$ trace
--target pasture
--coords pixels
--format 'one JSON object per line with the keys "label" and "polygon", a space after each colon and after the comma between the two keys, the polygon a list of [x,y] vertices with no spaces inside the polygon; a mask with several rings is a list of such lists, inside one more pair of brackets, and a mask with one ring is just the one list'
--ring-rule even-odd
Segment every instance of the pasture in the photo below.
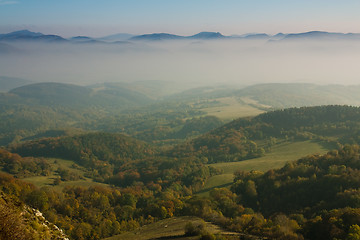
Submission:
{"label": "pasture", "polygon": [[271,152],[267,153],[263,157],[252,159],[236,162],[227,162],[221,163],[209,164],[210,166],[223,170],[222,174],[214,176],[208,179],[203,188],[198,194],[205,196],[213,189],[216,188],[229,186],[233,180],[233,173],[238,170],[248,171],[255,170],[264,172],[268,170],[276,168],[280,168],[290,161],[294,161],[311,154],[323,154],[330,150],[330,148],[321,142],[309,141],[297,142],[283,142],[274,146],[273,147]]}

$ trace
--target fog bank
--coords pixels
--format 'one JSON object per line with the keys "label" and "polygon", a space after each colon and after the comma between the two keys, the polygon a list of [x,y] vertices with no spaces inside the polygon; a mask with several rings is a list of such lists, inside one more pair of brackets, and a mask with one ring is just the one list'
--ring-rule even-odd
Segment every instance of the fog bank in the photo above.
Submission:
{"label": "fog bank", "polygon": [[360,69],[358,65],[360,61],[360,42],[354,41],[281,41],[271,42],[259,40],[241,40],[197,41],[187,40],[185,41],[141,41],[113,44],[25,43],[21,42],[13,43],[6,43],[19,50],[12,53],[0,54],[0,75],[28,79],[36,81],[52,81],[79,84],[90,84],[104,82],[157,80],[172,81],[195,85],[226,84],[249,85],[258,83],[281,82],[287,83],[294,82],[305,82],[321,84],[360,84]]}

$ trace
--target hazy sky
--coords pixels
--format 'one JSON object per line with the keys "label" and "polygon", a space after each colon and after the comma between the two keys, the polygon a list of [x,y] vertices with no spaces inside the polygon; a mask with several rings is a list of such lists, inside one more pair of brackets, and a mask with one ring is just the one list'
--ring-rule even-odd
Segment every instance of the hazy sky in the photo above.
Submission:
{"label": "hazy sky", "polygon": [[158,32],[166,32],[185,35],[190,35],[202,31],[219,31],[226,35],[235,34],[242,34],[250,32],[263,32],[271,34],[279,32],[299,32],[315,30],[346,32],[360,32],[360,0],[354,0],[0,0],[0,33],[23,29],[28,29],[49,34],[59,34],[66,37],[77,35],[99,36],[123,32],[136,34]]}

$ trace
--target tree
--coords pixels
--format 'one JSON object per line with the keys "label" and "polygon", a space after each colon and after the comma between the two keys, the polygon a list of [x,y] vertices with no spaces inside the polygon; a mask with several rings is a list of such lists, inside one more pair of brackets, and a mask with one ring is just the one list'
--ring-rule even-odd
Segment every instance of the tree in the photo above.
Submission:
{"label": "tree", "polygon": [[346,240],[360,240],[360,229],[359,225],[355,224],[356,225],[352,225],[349,230],[348,236],[347,236]]}
{"label": "tree", "polygon": [[46,210],[48,207],[48,199],[47,195],[44,191],[40,190],[33,190],[27,197],[27,203],[33,207],[38,209],[41,211]]}

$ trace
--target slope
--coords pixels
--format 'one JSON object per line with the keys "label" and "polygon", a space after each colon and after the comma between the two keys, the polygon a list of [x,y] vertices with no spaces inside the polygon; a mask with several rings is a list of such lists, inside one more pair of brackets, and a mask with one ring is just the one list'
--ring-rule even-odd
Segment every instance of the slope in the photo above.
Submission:
{"label": "slope", "polygon": [[360,86],[351,86],[329,85],[322,86],[313,84],[290,83],[271,83],[269,84],[260,84],[247,87],[240,90],[234,95],[237,96],[241,99],[244,98],[250,98],[261,104],[269,105],[276,109],[292,107],[313,106],[337,104],[340,105],[360,105],[360,98],[358,94],[355,94],[360,90]]}
{"label": "slope", "polygon": [[124,88],[118,87],[114,87],[98,90],[86,87],[69,84],[57,83],[36,83],[12,89],[9,93],[0,93],[0,116],[2,120],[0,124],[0,145],[4,145],[10,142],[19,140],[25,137],[33,136],[51,129],[76,128],[83,128],[96,120],[105,116],[117,114],[122,110],[131,107],[135,107],[148,104],[153,101],[141,93]]}
{"label": "slope", "polygon": [[349,141],[357,141],[355,135],[359,131],[360,123],[360,108],[347,106],[322,106],[318,107],[313,107],[293,108],[264,113],[252,118],[244,118],[233,121],[208,133],[181,145],[176,146],[173,150],[169,151],[169,156],[191,156],[204,157],[208,159],[209,163],[239,161],[263,156],[267,152],[271,151],[272,146],[281,141],[299,141],[316,139],[321,141],[345,143]]}

